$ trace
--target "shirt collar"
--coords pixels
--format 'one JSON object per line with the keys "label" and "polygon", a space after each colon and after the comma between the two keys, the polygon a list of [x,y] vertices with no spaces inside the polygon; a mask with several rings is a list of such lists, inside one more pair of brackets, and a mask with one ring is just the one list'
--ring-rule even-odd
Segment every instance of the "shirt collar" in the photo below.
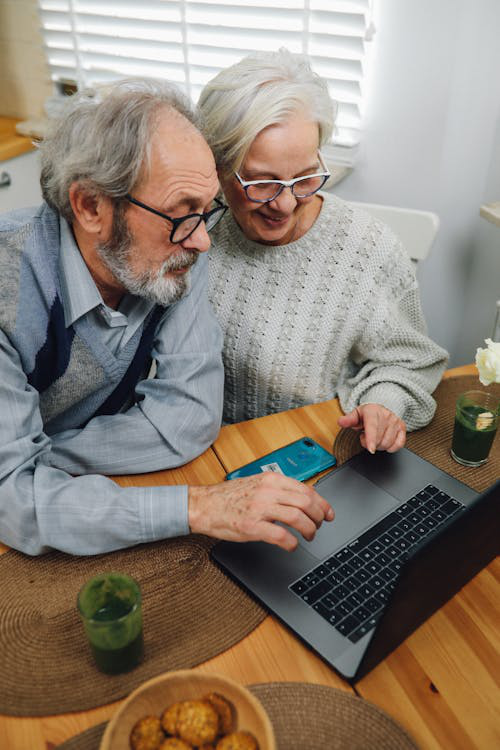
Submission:
{"label": "shirt collar", "polygon": [[60,220],[60,236],[61,240],[60,265],[62,298],[66,327],[68,327],[81,317],[96,307],[103,304],[102,298],[77,245],[71,227],[61,215]]}
{"label": "shirt collar", "polygon": [[130,339],[155,305],[154,302],[129,294],[125,294],[120,303],[118,311],[112,310],[106,306],[76,243],[71,227],[64,218],[60,216],[60,233],[61,241],[60,268],[62,301],[66,327],[70,326],[80,318],[96,308],[101,314],[109,327],[127,326],[127,331],[122,340],[123,346]]}

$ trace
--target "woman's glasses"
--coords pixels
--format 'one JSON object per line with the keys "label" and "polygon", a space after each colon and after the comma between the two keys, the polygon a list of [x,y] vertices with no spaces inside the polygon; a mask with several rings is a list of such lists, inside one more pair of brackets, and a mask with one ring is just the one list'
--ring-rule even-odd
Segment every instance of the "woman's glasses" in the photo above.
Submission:
{"label": "woman's glasses", "polygon": [[279,180],[266,180],[244,181],[237,172],[234,173],[249,200],[258,203],[267,203],[277,198],[286,187],[290,188],[294,196],[299,199],[308,197],[319,191],[330,177],[330,173],[327,168],[320,152],[318,150],[318,155],[322,172],[317,173],[296,178],[287,181]]}

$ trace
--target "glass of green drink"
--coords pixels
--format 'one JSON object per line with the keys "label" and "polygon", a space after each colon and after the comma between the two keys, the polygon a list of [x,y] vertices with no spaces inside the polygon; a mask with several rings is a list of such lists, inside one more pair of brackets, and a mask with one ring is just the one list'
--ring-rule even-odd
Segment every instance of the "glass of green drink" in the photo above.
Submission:
{"label": "glass of green drink", "polygon": [[110,572],[101,574],[91,579],[83,586],[78,595],[77,604],[95,661],[100,670],[108,674],[115,674],[128,671],[140,663],[143,656],[143,642],[141,596],[140,590],[136,581],[125,574]]}
{"label": "glass of green drink", "polygon": [[483,391],[468,391],[459,396],[456,406],[455,420],[451,451],[451,456],[459,463],[466,466],[475,467],[482,465],[487,461],[489,452],[497,430],[500,414],[500,403],[497,398]]}

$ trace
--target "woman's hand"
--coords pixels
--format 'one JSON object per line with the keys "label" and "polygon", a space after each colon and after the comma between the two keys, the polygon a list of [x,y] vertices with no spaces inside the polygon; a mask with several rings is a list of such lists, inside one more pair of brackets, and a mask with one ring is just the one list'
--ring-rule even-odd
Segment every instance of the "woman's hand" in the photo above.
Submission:
{"label": "woman's hand", "polygon": [[355,430],[362,430],[360,437],[360,444],[372,454],[377,450],[384,450],[388,452],[395,452],[404,446],[406,439],[406,425],[400,418],[387,408],[378,404],[367,403],[356,407],[353,411],[339,418],[338,423],[342,428],[351,428]]}

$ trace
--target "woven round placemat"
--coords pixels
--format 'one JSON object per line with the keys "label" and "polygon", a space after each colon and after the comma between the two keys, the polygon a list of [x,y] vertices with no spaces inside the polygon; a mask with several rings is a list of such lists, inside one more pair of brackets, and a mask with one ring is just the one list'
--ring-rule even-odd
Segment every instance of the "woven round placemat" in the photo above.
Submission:
{"label": "woven round placemat", "polygon": [[[21,716],[36,716],[85,710],[117,700],[148,679],[166,671],[192,667],[226,650],[252,631],[266,617],[266,612],[234,583],[210,560],[209,551],[214,541],[198,534],[93,557],[73,557],[56,551],[34,559],[12,550],[0,557],[0,579],[2,583],[2,596],[0,600],[0,713]],[[145,658],[142,664],[127,674],[111,676],[100,673],[94,664],[76,608],[77,593],[86,580],[98,573],[113,570],[129,574],[139,582],[143,597]]]}
{"label": "woven round placemat", "polygon": [[[305,683],[268,683],[250,686],[251,690],[264,706],[272,722],[279,750],[418,750],[416,743],[398,723],[382,710],[365,700],[335,688]],[[100,724],[58,746],[57,750],[97,750],[106,724]]]}
{"label": "woven round placemat", "polygon": [[[481,386],[477,376],[460,376],[447,379],[441,382],[434,394],[438,405],[433,420],[424,428],[408,434],[406,447],[478,492],[483,492],[500,477],[500,438],[498,434],[495,438],[487,462],[481,466],[476,468],[462,466],[451,458],[450,452],[454,423],[455,406],[458,395],[469,390],[481,390],[486,391],[500,398],[500,384],[493,384],[486,389]],[[333,447],[333,451],[339,465],[360,451],[359,432],[349,429],[339,431]]]}

